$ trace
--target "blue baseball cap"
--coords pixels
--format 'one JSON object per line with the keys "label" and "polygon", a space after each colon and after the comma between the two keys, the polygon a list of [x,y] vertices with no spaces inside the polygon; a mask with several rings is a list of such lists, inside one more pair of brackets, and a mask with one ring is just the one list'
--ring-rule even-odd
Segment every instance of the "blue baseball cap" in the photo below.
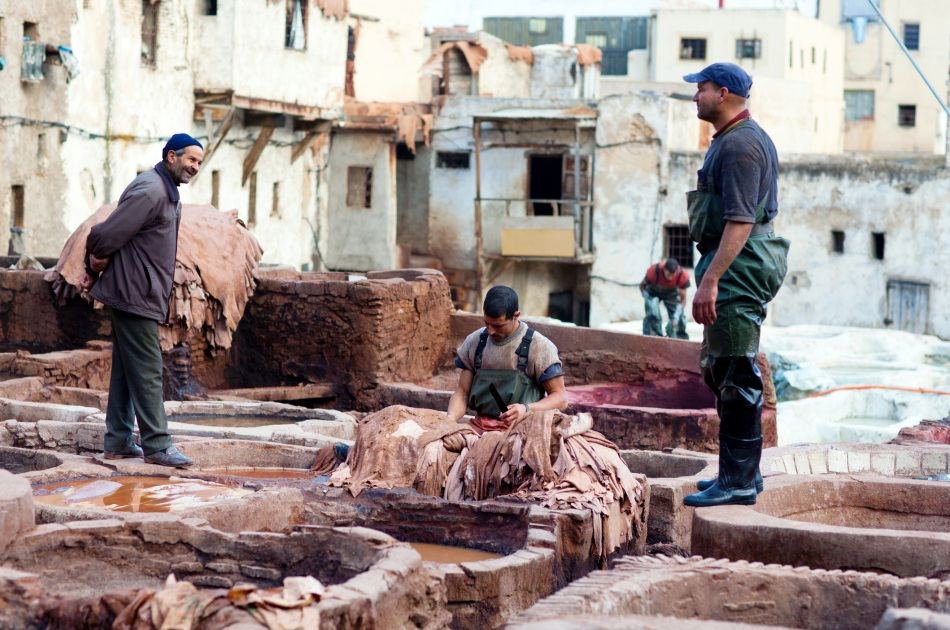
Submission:
{"label": "blue baseball cap", "polygon": [[190,135],[185,133],[177,133],[171,136],[163,148],[163,161],[169,150],[176,151],[176,152],[189,146],[196,146],[203,149],[202,144],[196,139]]}
{"label": "blue baseball cap", "polygon": [[753,80],[748,73],[737,64],[718,62],[709,65],[698,73],[684,75],[683,80],[689,83],[698,83],[704,81],[711,81],[720,86],[728,88],[729,92],[748,99]]}

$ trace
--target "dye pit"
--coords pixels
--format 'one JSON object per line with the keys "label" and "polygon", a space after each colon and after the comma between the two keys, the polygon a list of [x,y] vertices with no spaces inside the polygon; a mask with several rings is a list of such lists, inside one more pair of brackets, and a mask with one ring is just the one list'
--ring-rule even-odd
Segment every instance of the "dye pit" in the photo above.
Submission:
{"label": "dye pit", "polygon": [[104,509],[119,512],[149,513],[174,512],[214,504],[222,500],[236,498],[250,493],[252,491],[206,481],[174,478],[135,476],[116,476],[107,478],[89,479],[43,484],[34,488],[33,495],[35,502],[56,507]]}
{"label": "dye pit", "polygon": [[308,479],[316,477],[310,470],[302,469],[278,468],[224,467],[222,468],[204,468],[199,472],[224,477],[231,477],[243,479],[274,480],[292,480]]}
{"label": "dye pit", "polygon": [[486,560],[491,560],[503,557],[502,554],[488,552],[476,549],[461,547],[428,543],[410,543],[411,547],[418,552],[423,561],[445,564],[460,564],[464,562],[474,562]]}

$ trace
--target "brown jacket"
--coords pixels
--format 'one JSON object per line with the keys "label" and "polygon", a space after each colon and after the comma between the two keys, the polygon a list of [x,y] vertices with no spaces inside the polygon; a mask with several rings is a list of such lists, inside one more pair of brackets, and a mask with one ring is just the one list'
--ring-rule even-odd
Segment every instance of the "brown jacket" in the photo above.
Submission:
{"label": "brown jacket", "polygon": [[153,169],[142,173],[132,181],[122,194],[115,210],[102,222],[92,228],[86,242],[86,265],[89,272],[89,254],[109,259],[108,265],[96,281],[90,292],[95,299],[110,307],[161,322],[167,321],[174,275],[181,207],[177,188],[160,163]]}

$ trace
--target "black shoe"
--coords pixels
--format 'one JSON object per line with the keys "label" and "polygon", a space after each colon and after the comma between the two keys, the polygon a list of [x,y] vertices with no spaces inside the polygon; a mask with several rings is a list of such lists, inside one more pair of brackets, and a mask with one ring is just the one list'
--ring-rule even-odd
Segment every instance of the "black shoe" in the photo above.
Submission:
{"label": "black shoe", "polygon": [[183,468],[193,465],[193,461],[182,453],[173,445],[162,451],[158,451],[145,456],[144,461],[147,463],[170,467]]}
{"label": "black shoe", "polygon": [[[698,481],[696,485],[699,491],[703,491],[709,488],[717,482],[718,478],[714,477],[715,478],[702,479]],[[758,495],[764,492],[764,482],[761,473],[757,469],[755,479],[755,488]]]}
{"label": "black shoe", "polygon": [[688,495],[684,499],[684,504],[688,506],[697,507],[704,507],[733,504],[746,505],[754,505],[756,502],[756,492],[754,488],[734,489],[721,489],[718,484],[714,482],[712,486],[703,491]]}
{"label": "black shoe", "polygon": [[114,451],[104,450],[104,459],[113,459],[136,458],[143,457],[145,452],[137,445],[133,443],[130,443],[126,446],[119,450]]}

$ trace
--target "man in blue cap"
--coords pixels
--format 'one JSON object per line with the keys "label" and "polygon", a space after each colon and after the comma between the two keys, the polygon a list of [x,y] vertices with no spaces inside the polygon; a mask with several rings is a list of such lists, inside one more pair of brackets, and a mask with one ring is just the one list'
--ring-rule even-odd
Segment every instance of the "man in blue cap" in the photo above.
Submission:
{"label": "man in blue cap", "polygon": [[[174,276],[181,208],[178,186],[191,180],[202,165],[204,147],[189,134],[179,133],[172,136],[163,148],[162,162],[135,178],[122,193],[116,208],[105,221],[92,227],[86,243],[87,276],[83,284],[92,296],[110,308],[113,333],[112,365],[104,444],[105,458],[143,457],[149,463],[175,467],[189,466],[192,462],[172,444],[163,405],[162,360],[157,324],[167,321]],[[134,443],[132,434],[136,417],[139,425],[141,448]]]}
{"label": "man in blue cap", "polygon": [[698,176],[697,189],[688,193],[689,232],[702,255],[694,270],[698,287],[693,300],[693,319],[705,326],[700,360],[704,379],[715,395],[720,419],[718,477],[698,482],[699,492],[686,496],[684,503],[695,507],[729,504],[755,504],[757,494],[764,489],[759,468],[762,446],[761,417],[763,402],[762,375],[756,363],[760,329],[766,314],[766,305],[778,292],[785,274],[789,241],[774,235],[772,222],[778,211],[778,156],[770,137],[751,118],[746,104],[753,80],[741,67],[730,63],[715,63],[694,74],[684,76],[685,81],[698,84],[694,100],[699,118],[711,123],[716,131]]}

